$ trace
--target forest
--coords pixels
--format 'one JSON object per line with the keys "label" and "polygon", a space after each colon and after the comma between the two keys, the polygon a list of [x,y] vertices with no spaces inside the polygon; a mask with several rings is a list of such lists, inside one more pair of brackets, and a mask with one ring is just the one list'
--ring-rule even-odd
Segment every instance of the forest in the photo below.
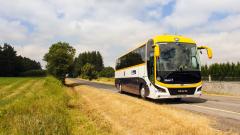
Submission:
{"label": "forest", "polygon": [[10,44],[4,43],[4,45],[0,45],[0,72],[0,76],[4,77],[23,76],[32,76],[36,75],[39,76],[43,76],[45,75],[45,71],[42,70],[40,63],[34,60],[32,60],[26,57],[20,56],[22,55],[17,55],[17,53],[14,49]]}
{"label": "forest", "polygon": [[228,63],[215,63],[211,65],[205,65],[201,67],[201,72],[203,80],[204,79],[208,79],[209,74],[210,75],[212,80],[223,81],[240,81],[240,62],[235,63],[231,63],[227,62]]}

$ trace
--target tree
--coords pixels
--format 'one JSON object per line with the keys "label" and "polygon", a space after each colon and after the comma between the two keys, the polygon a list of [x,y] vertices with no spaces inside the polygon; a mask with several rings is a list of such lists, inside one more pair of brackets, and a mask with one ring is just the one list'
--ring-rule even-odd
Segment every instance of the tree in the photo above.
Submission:
{"label": "tree", "polygon": [[67,43],[65,42],[59,42],[54,44],[50,47],[49,52],[44,55],[44,61],[48,62],[47,63],[46,67],[48,72],[52,75],[56,77],[57,79],[61,80],[64,85],[65,83],[65,78],[67,73],[69,73],[69,69],[71,65],[73,62],[74,57],[75,53],[75,49]]}
{"label": "tree", "polygon": [[104,77],[114,77],[114,74],[115,70],[111,67],[104,67],[104,69],[103,70],[99,72],[99,76]]}
{"label": "tree", "polygon": [[84,65],[81,70],[82,74],[81,75],[82,78],[92,80],[93,79],[97,79],[97,73],[96,73],[94,65],[93,65],[89,63],[88,63]]}
{"label": "tree", "polygon": [[93,52],[86,52],[80,53],[76,59],[74,61],[73,74],[74,76],[78,76],[82,73],[81,70],[84,65],[88,63],[94,66],[95,70],[98,72],[100,72],[104,67],[103,60],[101,55],[100,52],[96,51],[91,51]]}
{"label": "tree", "polygon": [[202,66],[201,70],[202,76],[206,78],[209,74],[210,75],[212,76],[212,80],[221,80],[219,81],[226,80],[236,80],[234,81],[240,80],[240,66],[239,62],[235,64],[236,63],[232,63],[226,62],[228,63],[215,63],[211,65],[207,66],[208,65]]}
{"label": "tree", "polygon": [[15,70],[16,66],[15,64],[17,56],[16,52],[12,46],[6,43],[4,43],[4,45],[1,49],[1,57],[0,61],[1,69],[1,76],[15,76],[16,74]]}
{"label": "tree", "polygon": [[21,73],[32,70],[42,70],[41,67],[40,63],[25,57],[19,56],[21,55],[17,56],[17,53],[12,46],[6,43],[4,43],[4,47],[0,46],[0,76],[20,76],[21,74]]}

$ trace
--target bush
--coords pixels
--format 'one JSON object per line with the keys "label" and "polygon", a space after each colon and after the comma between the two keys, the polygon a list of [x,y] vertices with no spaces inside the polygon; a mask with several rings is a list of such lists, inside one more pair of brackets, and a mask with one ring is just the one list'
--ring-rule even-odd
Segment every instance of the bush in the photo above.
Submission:
{"label": "bush", "polygon": [[103,70],[99,72],[99,76],[102,77],[106,77],[111,78],[109,77],[114,77],[114,72],[115,72],[113,68],[111,67],[104,67],[104,69]]}
{"label": "bush", "polygon": [[47,75],[47,74],[45,70],[31,70],[24,72],[20,73],[20,76],[29,77],[43,77]]}
{"label": "bush", "polygon": [[91,64],[88,63],[84,65],[81,69],[81,74],[82,72],[81,76],[82,78],[92,80],[93,79],[97,79],[97,72],[95,71],[95,67]]}

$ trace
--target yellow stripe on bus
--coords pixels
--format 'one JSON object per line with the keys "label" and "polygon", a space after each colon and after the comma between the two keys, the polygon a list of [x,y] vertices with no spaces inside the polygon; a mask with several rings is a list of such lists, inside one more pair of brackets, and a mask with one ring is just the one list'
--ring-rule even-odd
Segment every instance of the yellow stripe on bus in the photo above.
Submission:
{"label": "yellow stripe on bus", "polygon": [[162,86],[168,88],[190,88],[197,87],[201,85],[202,85],[202,81],[198,82],[199,83],[187,84],[182,84],[184,85],[178,84],[167,84],[160,82],[156,80],[155,79],[155,83],[160,86]]}

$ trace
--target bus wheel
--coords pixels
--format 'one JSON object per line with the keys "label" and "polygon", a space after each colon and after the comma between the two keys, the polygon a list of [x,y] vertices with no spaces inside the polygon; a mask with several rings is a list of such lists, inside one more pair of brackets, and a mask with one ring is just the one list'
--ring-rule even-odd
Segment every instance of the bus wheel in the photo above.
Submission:
{"label": "bus wheel", "polygon": [[123,93],[122,88],[122,86],[119,82],[119,93]]}
{"label": "bus wheel", "polygon": [[146,90],[144,86],[142,86],[140,90],[140,94],[141,98],[146,99]]}

